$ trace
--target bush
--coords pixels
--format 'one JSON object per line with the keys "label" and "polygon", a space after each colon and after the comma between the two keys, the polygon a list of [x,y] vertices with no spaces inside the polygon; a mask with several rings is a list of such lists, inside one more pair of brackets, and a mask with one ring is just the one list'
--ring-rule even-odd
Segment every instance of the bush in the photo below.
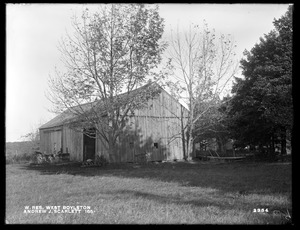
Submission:
{"label": "bush", "polygon": [[83,166],[96,166],[100,167],[108,165],[109,162],[108,161],[105,157],[101,155],[102,156],[99,156],[97,155],[95,160],[90,160],[92,159],[87,160],[82,163]]}
{"label": "bush", "polygon": [[6,156],[6,164],[12,164],[25,163],[32,162],[34,159],[34,155],[32,154],[26,153],[22,153],[24,154],[15,154]]}
{"label": "bush", "polygon": [[32,163],[37,164],[45,164],[50,163],[48,160],[48,159],[45,155],[41,154],[35,154],[34,161],[33,159]]}
{"label": "bush", "polygon": [[95,165],[99,166],[102,167],[100,166],[104,166],[108,165],[109,162],[108,161],[105,157],[101,155],[102,156],[98,156],[97,154],[95,161]]}
{"label": "bush", "polygon": [[31,163],[36,164],[53,164],[58,163],[62,161],[64,161],[60,159],[58,155],[50,155],[52,154],[48,155],[43,154],[40,152],[36,152],[34,155],[34,157]]}

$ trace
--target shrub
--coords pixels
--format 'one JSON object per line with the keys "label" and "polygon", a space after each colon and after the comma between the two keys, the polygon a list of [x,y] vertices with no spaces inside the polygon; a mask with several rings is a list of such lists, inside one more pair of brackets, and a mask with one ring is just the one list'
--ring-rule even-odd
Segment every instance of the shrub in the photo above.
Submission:
{"label": "shrub", "polygon": [[108,165],[109,162],[108,161],[105,157],[101,155],[102,156],[98,156],[98,154],[95,159],[96,160],[93,160],[89,159],[83,162],[82,165],[83,166],[96,166],[100,167]]}
{"label": "shrub", "polygon": [[95,161],[95,165],[99,166],[102,167],[100,166],[104,166],[108,165],[109,162],[108,161],[103,155],[99,156],[97,154]]}
{"label": "shrub", "polygon": [[34,157],[34,155],[29,153],[22,153],[24,154],[19,154],[7,155],[6,158],[6,164],[13,164],[24,163],[33,161]]}
{"label": "shrub", "polygon": [[35,158],[33,162],[34,163],[41,164],[45,164],[49,163],[48,160],[48,159],[45,155],[41,154],[35,154]]}

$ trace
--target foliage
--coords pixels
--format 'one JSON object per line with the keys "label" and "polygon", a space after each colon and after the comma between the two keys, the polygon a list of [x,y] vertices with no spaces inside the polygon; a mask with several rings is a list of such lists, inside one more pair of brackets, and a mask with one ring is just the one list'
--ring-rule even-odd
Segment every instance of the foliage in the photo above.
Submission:
{"label": "foliage", "polygon": [[159,16],[158,7],[147,7],[143,4],[108,4],[102,6],[96,13],[90,13],[88,9],[84,10],[80,19],[75,17],[73,21],[74,36],[67,35],[62,41],[60,47],[63,62],[68,70],[63,73],[56,71],[56,78],[50,78],[50,87],[49,98],[54,104],[57,113],[66,110],[78,117],[71,127],[79,130],[92,127],[96,129],[97,135],[102,137],[103,145],[107,147],[109,152],[114,152],[117,140],[130,116],[134,113],[135,109],[145,106],[146,101],[159,93],[159,89],[153,86],[131,93],[135,89],[145,83],[149,77],[158,78],[159,73],[153,71],[161,61],[161,55],[167,45],[160,41],[164,28],[163,19]]}
{"label": "foliage", "polygon": [[108,161],[103,155],[99,156],[97,154],[95,161],[95,165],[97,166],[101,166],[99,167],[104,166],[108,165],[109,162]]}
{"label": "foliage", "polygon": [[[216,138],[217,143],[219,147],[219,151],[221,151],[221,153],[225,153],[224,145],[226,144],[230,137],[230,134],[227,126],[228,126],[226,118],[226,108],[225,104],[229,98],[226,97],[221,100],[215,100],[214,106],[212,101],[210,107],[208,111],[206,112],[204,116],[195,123],[195,127],[193,135],[198,143],[212,138]],[[208,107],[203,102],[197,106],[196,113],[200,113],[204,110],[202,109]]]}
{"label": "foliage", "polygon": [[31,141],[32,149],[35,150],[39,149],[39,142],[40,140],[39,129],[37,128],[31,132],[28,133],[22,136],[23,139],[24,137],[24,139],[29,141],[30,143]]}
{"label": "foliage", "polygon": [[48,164],[52,162],[52,161],[51,157],[50,160],[46,155],[42,154],[35,154],[34,157],[34,159],[32,163],[35,164]]}
{"label": "foliage", "polygon": [[22,141],[20,142],[7,142],[6,145],[5,153],[6,161],[7,164],[21,163],[30,162],[32,159],[34,149],[31,141]]}
{"label": "foliage", "polygon": [[69,161],[69,157],[66,158],[62,157],[61,153],[57,154],[46,154],[36,151],[34,152],[36,153],[31,154],[31,158],[29,163],[35,165],[46,165],[59,163],[63,162],[67,162]]}
{"label": "foliage", "polygon": [[[22,139],[26,140],[28,144],[30,147],[31,148],[26,151],[25,152],[31,153],[33,154],[34,152],[39,150],[40,146],[40,137],[39,128],[42,124],[41,120],[39,123],[32,127],[30,132],[26,134],[21,136]],[[19,151],[22,152],[22,151],[23,150]],[[24,151],[23,152],[24,154]]]}
{"label": "foliage", "polygon": [[95,159],[96,160],[92,160],[88,161],[88,160],[82,163],[82,166],[94,166],[101,167],[106,166],[110,163],[109,162],[102,154],[101,156],[97,155]]}
{"label": "foliage", "polygon": [[33,161],[34,159],[33,155],[31,154],[33,153],[21,153],[19,154],[10,154],[6,156],[6,164],[15,164],[28,163]]}
{"label": "foliage", "polygon": [[32,146],[30,141],[22,141],[18,142],[6,142],[6,156],[16,154],[26,153],[30,153],[32,149],[31,150]]}
{"label": "foliage", "polygon": [[291,130],[293,122],[292,81],[292,36],[293,32],[292,25],[292,6],[290,6],[286,14],[279,19],[273,21],[276,30],[273,30],[260,39],[260,43],[256,44],[251,51],[244,51],[246,58],[241,60],[241,64],[243,71],[244,79],[237,77],[232,92],[234,95],[228,107],[228,116],[232,134],[234,138],[245,145],[251,144],[256,145],[273,145],[273,152],[277,137],[280,137],[282,142],[282,152],[285,153],[285,147],[286,131]]}

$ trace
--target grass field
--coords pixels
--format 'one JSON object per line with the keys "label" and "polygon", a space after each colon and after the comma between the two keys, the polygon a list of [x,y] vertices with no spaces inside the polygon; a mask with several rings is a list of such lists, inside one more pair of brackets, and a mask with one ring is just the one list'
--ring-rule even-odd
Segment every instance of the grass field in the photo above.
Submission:
{"label": "grass field", "polygon": [[[25,223],[76,224],[285,224],[290,222],[287,211],[291,216],[291,163],[203,163],[199,162],[195,163],[176,162],[178,163],[163,163],[138,166],[132,164],[120,165],[110,165],[103,168],[82,168],[77,165],[61,166],[46,166],[6,165],[6,223],[13,224]],[[49,205],[54,206],[60,206],[60,210],[65,206],[90,206],[91,211],[82,211],[78,213],[24,213],[25,206],[40,206],[44,208]],[[268,212],[258,212],[258,209],[267,209]]]}

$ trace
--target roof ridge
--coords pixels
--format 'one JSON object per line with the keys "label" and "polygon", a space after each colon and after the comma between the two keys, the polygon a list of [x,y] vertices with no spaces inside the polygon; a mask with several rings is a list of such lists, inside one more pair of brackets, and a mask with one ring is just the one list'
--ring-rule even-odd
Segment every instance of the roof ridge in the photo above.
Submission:
{"label": "roof ridge", "polygon": [[[124,92],[117,95],[113,96],[113,98],[123,95],[127,94],[128,93],[132,93],[143,88],[147,86],[149,86],[153,84],[157,84],[160,88],[161,87],[158,83],[154,82],[148,82],[148,83],[130,91]],[[98,99],[92,102],[88,102],[81,104],[70,107],[69,110],[70,108],[74,108],[76,107],[85,105],[90,104],[97,102],[100,102],[104,100],[102,99]],[[66,112],[68,110],[67,108]]]}
{"label": "roof ridge", "polygon": [[[104,101],[99,99],[92,102],[89,102],[77,105],[71,107],[66,109],[66,110],[59,114],[43,125],[38,129],[49,128],[62,125],[62,123],[68,120],[68,115],[71,115],[67,112],[73,112],[69,110],[78,108],[82,106],[87,106],[85,105],[96,103]],[[143,88],[145,88],[153,84],[155,84],[161,87],[158,83],[154,82],[148,82],[148,83],[133,90],[122,93],[115,96],[113,97],[118,97],[126,94],[126,93],[130,94],[142,89]],[[69,119],[72,119],[72,117],[69,117]],[[55,126],[53,124],[54,122]],[[65,116],[67,117],[62,117]]]}

